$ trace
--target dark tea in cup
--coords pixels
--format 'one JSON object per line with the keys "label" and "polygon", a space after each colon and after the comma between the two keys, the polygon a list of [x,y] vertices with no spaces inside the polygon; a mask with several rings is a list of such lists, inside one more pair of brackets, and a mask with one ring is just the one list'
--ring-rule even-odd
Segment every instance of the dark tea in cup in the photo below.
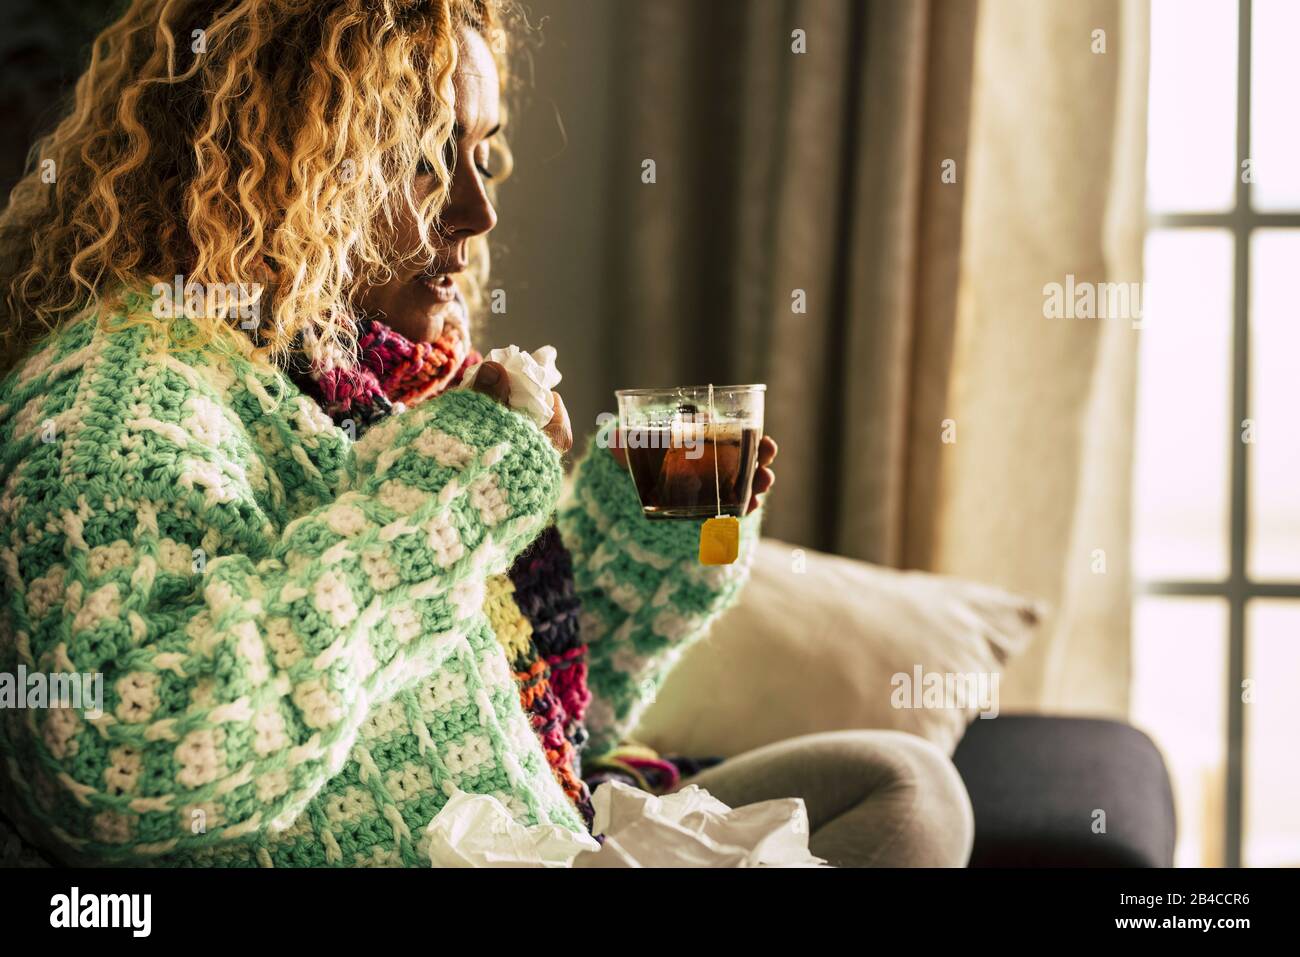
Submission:
{"label": "dark tea in cup", "polygon": [[719,514],[741,517],[750,499],[761,429],[723,424],[702,424],[696,437],[683,442],[674,442],[674,429],[624,429],[625,454],[645,512],[651,518],[706,518]]}
{"label": "dark tea in cup", "polygon": [[743,517],[749,504],[762,427],[764,385],[713,387],[711,412],[708,385],[659,390],[623,390],[617,393],[620,404],[620,439],[645,516],[655,519],[703,519],[720,515]]}

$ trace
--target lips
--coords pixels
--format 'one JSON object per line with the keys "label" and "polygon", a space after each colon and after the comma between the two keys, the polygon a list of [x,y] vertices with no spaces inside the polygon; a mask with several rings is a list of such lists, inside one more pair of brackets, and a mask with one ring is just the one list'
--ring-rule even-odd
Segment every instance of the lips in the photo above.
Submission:
{"label": "lips", "polygon": [[457,290],[454,275],[466,269],[467,263],[457,262],[441,267],[435,265],[425,272],[419,278],[420,284],[434,295],[441,302],[450,302],[456,298]]}
{"label": "lips", "polygon": [[420,278],[420,284],[437,298],[441,302],[450,302],[456,297],[456,285],[451,276],[446,274],[433,276],[425,275]]}

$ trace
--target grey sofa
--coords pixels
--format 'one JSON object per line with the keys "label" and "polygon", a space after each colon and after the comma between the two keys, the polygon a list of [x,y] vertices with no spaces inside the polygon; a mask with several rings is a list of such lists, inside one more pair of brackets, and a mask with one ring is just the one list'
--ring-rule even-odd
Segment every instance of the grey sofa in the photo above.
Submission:
{"label": "grey sofa", "polygon": [[975,838],[970,867],[1171,867],[1177,823],[1171,787],[1163,758],[1151,740],[1140,731],[1119,721],[1034,715],[1004,715],[993,721],[973,721],[952,758],[970,793],[975,819]]}

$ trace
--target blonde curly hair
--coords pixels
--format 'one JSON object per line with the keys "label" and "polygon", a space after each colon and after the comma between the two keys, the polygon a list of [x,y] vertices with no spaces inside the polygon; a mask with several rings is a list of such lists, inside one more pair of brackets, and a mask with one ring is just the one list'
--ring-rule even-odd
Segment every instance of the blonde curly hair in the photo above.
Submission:
{"label": "blonde curly hair", "polygon": [[[454,74],[459,29],[477,29],[492,50],[505,83],[512,9],[507,0],[132,0],[124,14],[97,37],[67,116],[30,153],[27,173],[14,189],[0,221],[0,368],[10,369],[38,339],[75,315],[122,303],[124,292],[184,278],[200,287],[271,289],[269,309],[258,309],[256,336],[230,334],[239,323],[230,310],[207,311],[198,323],[200,344],[240,338],[253,355],[275,362],[302,348],[350,356],[355,331],[349,294],[360,282],[383,283],[393,272],[383,238],[401,212],[415,207],[422,247],[414,255],[432,259],[438,215],[447,202],[454,156]],[[473,243],[468,297],[472,311],[479,310],[488,264],[486,240]],[[434,171],[435,187],[418,205],[411,188],[422,160]]]}

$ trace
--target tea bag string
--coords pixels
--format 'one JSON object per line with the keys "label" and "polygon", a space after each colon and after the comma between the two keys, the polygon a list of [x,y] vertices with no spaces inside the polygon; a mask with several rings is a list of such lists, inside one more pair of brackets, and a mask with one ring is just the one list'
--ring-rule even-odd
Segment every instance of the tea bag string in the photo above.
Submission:
{"label": "tea bag string", "polygon": [[720,493],[720,484],[717,441],[718,433],[714,407],[713,386],[711,382],[708,387],[709,421],[706,427],[705,436],[707,440],[707,429],[712,427],[714,434],[715,490],[717,506],[717,517],[722,517]]}

